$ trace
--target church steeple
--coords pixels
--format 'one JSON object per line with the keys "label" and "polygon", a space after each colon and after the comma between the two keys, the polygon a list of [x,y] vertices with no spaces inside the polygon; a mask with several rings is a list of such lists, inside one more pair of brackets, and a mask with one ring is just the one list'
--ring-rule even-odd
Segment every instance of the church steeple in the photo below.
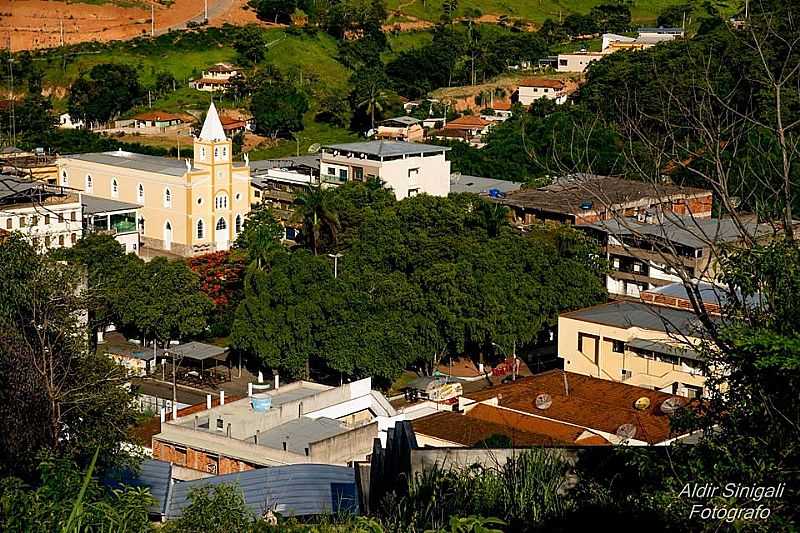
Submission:
{"label": "church steeple", "polygon": [[208,110],[199,138],[200,140],[209,142],[222,141],[226,140],[225,132],[214,104],[212,101]]}

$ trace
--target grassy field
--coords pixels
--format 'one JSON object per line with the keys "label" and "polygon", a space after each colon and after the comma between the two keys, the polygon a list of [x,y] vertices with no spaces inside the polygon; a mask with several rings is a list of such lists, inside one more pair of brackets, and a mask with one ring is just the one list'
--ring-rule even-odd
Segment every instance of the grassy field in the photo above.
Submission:
{"label": "grassy field", "polygon": [[400,53],[417,47],[421,47],[431,43],[433,39],[433,34],[428,31],[419,31],[415,32],[404,32],[396,34],[389,34],[388,39],[390,49],[382,54],[382,58],[384,62],[388,62],[397,57]]}
{"label": "grassy field", "polygon": [[[357,134],[342,128],[337,128],[327,124],[314,121],[314,111],[310,111],[304,118],[305,129],[297,134],[299,141],[299,155],[308,154],[308,148],[313,144],[318,143],[323,145],[327,144],[357,141],[361,139]],[[250,158],[254,160],[260,159],[279,158],[297,154],[298,144],[296,140],[281,139],[274,145],[257,149],[250,152]]]}
{"label": "grassy field", "polygon": [[[461,0],[455,16],[463,16],[468,10],[477,9],[483,15],[507,16],[540,23],[549,18],[556,20],[572,13],[586,14],[595,6],[601,4],[606,0]],[[442,14],[442,0],[387,0],[389,11],[397,11],[424,20],[437,22]],[[669,6],[686,3],[686,0],[635,0],[632,9],[632,19],[636,24],[654,23],[660,11]]]}

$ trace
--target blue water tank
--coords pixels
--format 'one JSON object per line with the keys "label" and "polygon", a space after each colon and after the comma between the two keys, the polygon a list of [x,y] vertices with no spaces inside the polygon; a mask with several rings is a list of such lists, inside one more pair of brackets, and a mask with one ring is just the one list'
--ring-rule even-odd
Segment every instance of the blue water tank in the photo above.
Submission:
{"label": "blue water tank", "polygon": [[255,412],[265,412],[269,410],[271,406],[272,396],[257,397],[255,396],[251,398],[251,404]]}

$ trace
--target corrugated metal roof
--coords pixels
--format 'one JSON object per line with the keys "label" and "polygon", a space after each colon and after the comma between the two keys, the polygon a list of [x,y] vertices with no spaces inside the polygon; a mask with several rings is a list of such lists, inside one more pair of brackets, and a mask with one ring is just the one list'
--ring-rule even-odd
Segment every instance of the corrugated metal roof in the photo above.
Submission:
{"label": "corrugated metal roof", "polygon": [[118,150],[117,151],[77,154],[66,156],[67,159],[86,161],[116,167],[121,167],[173,176],[183,176],[187,171],[186,163],[182,160],[164,157],[140,154]]}
{"label": "corrugated metal roof", "polygon": [[523,183],[504,180],[466,175],[451,174],[450,181],[450,192],[459,193],[476,193],[474,194],[486,193],[491,189],[496,189],[504,193],[506,193],[520,189]]}
{"label": "corrugated metal roof", "polygon": [[127,469],[123,471],[114,472],[104,480],[105,484],[112,487],[118,487],[122,485],[134,487],[148,487],[152,496],[156,499],[156,503],[148,509],[151,514],[165,515],[170,493],[170,489],[172,482],[172,464],[165,461],[149,459],[144,459],[140,465],[138,472]]}
{"label": "corrugated metal roof", "polygon": [[83,206],[83,211],[84,215],[92,215],[100,213],[105,213],[123,211],[132,211],[140,209],[142,206],[138,204],[130,203],[83,194],[81,194],[81,202]]}
{"label": "corrugated metal roof", "polygon": [[591,307],[560,315],[566,318],[588,321],[626,329],[636,327],[648,330],[690,336],[702,336],[704,330],[698,318],[693,312],[660,306],[631,301],[617,301]]}
{"label": "corrugated metal roof", "polygon": [[330,145],[323,147],[327,150],[335,150],[347,152],[360,153],[376,156],[384,156],[413,155],[417,154],[448,151],[450,147],[400,141],[378,140]]}
{"label": "corrugated metal roof", "polygon": [[273,510],[285,516],[300,516],[342,512],[351,512],[358,513],[358,500],[354,469],[340,466],[316,464],[298,464],[254,470],[174,484],[167,518],[175,518],[181,516],[182,512],[191,502],[188,496],[192,490],[201,487],[222,484],[235,484],[241,489],[247,505],[256,515],[261,516],[268,510]]}
{"label": "corrugated metal roof", "polygon": [[227,348],[194,341],[188,343],[177,345],[169,348],[165,351],[178,356],[196,360],[205,360],[213,358],[220,358],[227,352]]}

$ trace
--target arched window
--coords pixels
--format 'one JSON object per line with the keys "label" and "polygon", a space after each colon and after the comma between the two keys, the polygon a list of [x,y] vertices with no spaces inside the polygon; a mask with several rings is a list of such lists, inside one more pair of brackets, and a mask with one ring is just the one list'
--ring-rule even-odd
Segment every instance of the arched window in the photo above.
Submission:
{"label": "arched window", "polygon": [[219,156],[219,150],[216,146],[214,149],[214,157],[216,160]]}
{"label": "arched window", "polygon": [[223,147],[222,150],[222,154],[223,158],[227,157],[227,147]]}
{"label": "arched window", "polygon": [[222,217],[220,217],[217,222],[216,226],[216,230],[225,230],[227,227],[226,220]]}
{"label": "arched window", "polygon": [[93,189],[93,179],[91,175],[87,174],[86,176],[85,183],[85,189],[86,191],[91,193]]}
{"label": "arched window", "polygon": [[204,224],[202,219],[197,221],[197,226],[196,231],[197,239],[203,239],[204,237]]}
{"label": "arched window", "polygon": [[72,233],[70,237],[70,241],[72,245],[76,244],[77,240],[77,235],[76,233]]}
{"label": "arched window", "polygon": [[63,234],[58,236],[58,242],[59,246],[64,246],[65,240],[64,236]]}
{"label": "arched window", "polygon": [[145,198],[144,189],[143,185],[140,182],[137,187],[137,200],[141,203],[143,203]]}
{"label": "arched window", "polygon": [[118,197],[119,192],[119,188],[117,179],[116,178],[112,178],[111,188],[113,197]]}
{"label": "arched window", "polygon": [[218,194],[215,199],[215,209],[227,209],[228,205],[228,199],[227,194],[223,192]]}
{"label": "arched window", "polygon": [[200,151],[200,158],[201,160],[205,160],[206,156],[206,150],[204,146],[201,146]]}
{"label": "arched window", "polygon": [[242,218],[240,214],[237,214],[237,215],[235,219],[235,233],[238,234],[241,232],[242,226]]}
{"label": "arched window", "polygon": [[164,191],[164,199],[163,197],[164,207],[170,208],[172,204],[171,200],[172,200],[171,192],[169,188],[165,188]]}
{"label": "arched window", "polygon": [[62,170],[61,175],[61,185],[63,186],[67,186],[68,184],[68,175],[66,170]]}

